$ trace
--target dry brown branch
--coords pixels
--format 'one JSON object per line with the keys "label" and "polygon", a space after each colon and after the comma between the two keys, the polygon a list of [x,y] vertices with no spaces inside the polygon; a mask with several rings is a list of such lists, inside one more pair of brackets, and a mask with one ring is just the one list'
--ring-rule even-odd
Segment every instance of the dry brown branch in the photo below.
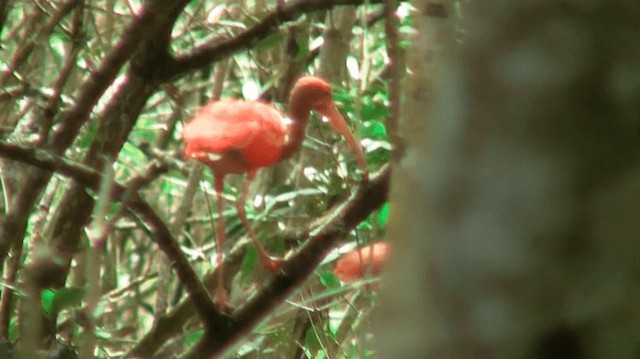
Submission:
{"label": "dry brown branch", "polygon": [[[7,143],[0,143],[0,154],[13,160],[34,165],[37,169],[24,168],[24,179],[17,188],[7,215],[0,223],[0,263],[4,262],[9,249],[24,236],[31,211],[43,192],[53,173],[62,174],[75,180],[67,189],[50,223],[51,235],[54,246],[66,250],[67,268],[57,273],[56,286],[63,286],[67,278],[73,253],[79,248],[81,230],[90,216],[93,200],[86,192],[86,188],[95,189],[100,176],[96,170],[103,167],[104,158],[116,158],[129,135],[150,96],[154,94],[162,84],[255,45],[261,40],[277,31],[280,24],[300,18],[304,13],[326,9],[340,5],[356,5],[373,2],[340,0],[334,1],[304,0],[288,2],[249,29],[230,39],[218,39],[176,59],[172,58],[169,51],[173,24],[188,1],[159,0],[146,2],[123,31],[123,35],[76,90],[76,97],[66,111],[60,112],[60,97],[75,64],[80,46],[77,42],[82,33],[82,10],[78,10],[71,25],[74,41],[71,51],[67,52],[62,70],[53,83],[54,95],[49,97],[45,113],[48,122],[42,129],[41,136],[43,151]],[[144,228],[173,262],[181,282],[185,285],[206,328],[230,325],[227,319],[211,307],[211,299],[187,260],[161,217],[136,193],[139,188],[154,177],[141,176],[124,185],[115,184],[113,194],[115,200],[123,201],[142,223]],[[107,89],[128,64],[128,69],[124,81],[111,97],[100,114],[99,129],[81,165],[57,156],[65,152],[77,138],[80,128],[86,124]],[[249,314],[243,328],[232,327],[233,330],[245,330],[255,323],[254,316],[264,316],[270,306],[266,306],[264,312]],[[55,132],[48,136],[50,125],[56,123]],[[26,79],[20,92],[24,93],[29,85]],[[282,292],[275,291],[277,301]],[[234,339],[234,333],[223,337]]]}
{"label": "dry brown branch", "polygon": [[[138,16],[125,30],[123,36],[114,48],[105,58],[96,70],[92,72],[78,89],[78,96],[73,107],[61,115],[60,123],[47,147],[57,154],[63,153],[71,144],[77,135],[80,128],[87,120],[90,113],[106,89],[113,81],[122,67],[144,40],[149,41],[149,37],[153,35],[152,30],[157,29],[167,31],[167,27],[163,20],[171,20],[172,15],[174,20],[177,13],[186,2],[177,2],[166,0],[151,3],[143,7],[142,11]],[[3,263],[11,246],[22,237],[26,228],[29,213],[50,178],[48,174],[37,171],[28,172],[16,196],[16,200],[11,205],[11,211],[0,223],[0,263]]]}
{"label": "dry brown branch", "polygon": [[80,0],[69,0],[59,7],[56,12],[40,31],[39,30],[35,36],[30,35],[28,39],[13,55],[10,61],[8,71],[3,71],[0,77],[0,86],[4,86],[7,82],[21,66],[27,63],[26,60],[43,38],[46,38],[61,21],[67,15],[77,6]]}
{"label": "dry brown branch", "polygon": [[[345,203],[328,215],[327,222],[310,235],[306,245],[295,255],[284,263],[280,272],[262,292],[235,313],[232,320],[218,312],[212,302],[208,292],[191,267],[171,233],[168,227],[146,201],[122,186],[114,183],[112,196],[113,200],[122,199],[126,193],[130,193],[125,203],[143,223],[145,228],[163,251],[172,261],[179,277],[188,290],[202,321],[207,329],[205,337],[190,355],[194,357],[206,357],[222,351],[254,326],[298,287],[311,273],[337,241],[345,236],[371,213],[386,201],[390,177],[390,170],[387,166],[377,174],[368,183],[363,183]],[[36,166],[43,170],[52,171],[69,177],[86,187],[96,190],[101,178],[100,174],[86,167],[55,155],[48,154],[43,151],[0,142],[0,156]],[[140,355],[140,352],[133,351],[132,356]]]}
{"label": "dry brown branch", "polygon": [[240,51],[253,47],[261,40],[273,33],[279,25],[297,19],[305,13],[322,10],[326,10],[341,5],[361,5],[366,2],[372,4],[383,1],[381,0],[366,1],[362,0],[301,0],[297,1],[290,1],[279,11],[275,11],[263,18],[260,22],[248,29],[228,39],[223,39],[217,38],[195,49],[191,52],[177,57],[170,71],[166,74],[171,77],[178,77],[196,69],[212,63]]}
{"label": "dry brown branch", "polygon": [[[189,292],[192,299],[201,318],[210,326],[220,323],[221,317],[215,308],[207,291],[182,252],[167,226],[150,205],[130,189],[115,183],[112,190],[112,200],[127,200],[124,204],[128,206],[143,223],[143,227],[152,236],[174,265],[176,272]],[[0,156],[35,166],[43,170],[55,172],[71,178],[79,184],[97,191],[101,177],[100,173],[82,165],[43,151],[6,143],[0,143]]]}
{"label": "dry brown branch", "polygon": [[285,262],[280,271],[263,291],[232,315],[233,320],[229,321],[226,326],[206,331],[202,339],[191,352],[187,354],[185,358],[201,358],[219,355],[229,346],[245,334],[297,289],[312,272],[331,249],[335,246],[336,242],[348,234],[371,213],[385,203],[387,199],[391,172],[387,166],[371,177],[370,182],[362,183],[348,200],[327,215],[327,221],[313,233],[309,235],[305,245],[292,257]]}

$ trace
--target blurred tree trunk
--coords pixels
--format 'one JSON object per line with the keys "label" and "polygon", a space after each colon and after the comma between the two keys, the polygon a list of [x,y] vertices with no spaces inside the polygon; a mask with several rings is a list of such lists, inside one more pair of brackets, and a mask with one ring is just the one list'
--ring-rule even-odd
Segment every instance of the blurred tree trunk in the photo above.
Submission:
{"label": "blurred tree trunk", "polygon": [[358,18],[357,7],[345,7],[328,12],[328,17],[323,35],[324,42],[320,52],[320,57],[318,74],[332,83],[338,84],[347,78],[346,64],[346,59],[349,54],[350,48],[350,43],[353,38],[352,32]]}
{"label": "blurred tree trunk", "polygon": [[639,354],[640,310],[639,262],[640,204],[639,134],[640,76],[640,6],[630,1],[524,1],[510,2],[477,1],[468,9],[463,42],[455,40],[459,18],[448,1],[415,1],[417,34],[409,61],[414,75],[406,89],[401,132],[408,148],[400,162],[395,164],[392,199],[394,214],[389,235],[395,246],[383,291],[383,305],[379,313],[378,352],[381,358],[633,358]]}

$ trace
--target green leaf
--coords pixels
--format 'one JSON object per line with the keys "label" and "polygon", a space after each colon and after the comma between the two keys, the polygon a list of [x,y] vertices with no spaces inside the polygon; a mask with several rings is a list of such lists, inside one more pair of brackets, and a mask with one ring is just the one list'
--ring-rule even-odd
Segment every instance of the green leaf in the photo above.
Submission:
{"label": "green leaf", "polygon": [[19,331],[20,329],[19,324],[18,326],[19,320],[14,316],[13,316],[10,321],[9,326],[9,339],[13,341],[14,340],[19,337],[20,333]]}
{"label": "green leaf", "polygon": [[98,125],[94,122],[88,123],[86,131],[81,132],[80,136],[78,137],[77,144],[79,148],[88,148],[93,141],[97,135],[98,131]]}
{"label": "green leaf", "polygon": [[361,131],[363,137],[379,139],[387,137],[387,133],[385,125],[379,121],[365,121],[362,126]]}
{"label": "green leaf", "polygon": [[49,317],[50,317],[59,313],[65,309],[72,307],[80,307],[86,291],[80,287],[63,287],[56,290],[52,289],[46,289],[41,292],[41,304],[43,312]]}
{"label": "green leaf", "polygon": [[327,270],[323,270],[325,271],[322,271],[318,274],[320,281],[324,286],[325,288],[329,289],[333,289],[340,288],[341,286],[340,282],[337,278],[333,273],[334,272]]}
{"label": "green leaf", "polygon": [[158,119],[154,116],[155,117],[147,116],[141,116],[136,125],[132,131],[131,138],[133,138],[138,142],[143,141],[149,143],[153,143],[157,138],[160,131],[158,131],[162,128],[158,123]]}
{"label": "green leaf", "polygon": [[41,303],[42,309],[44,313],[47,317],[51,317],[53,313],[53,305],[55,295],[55,291],[51,289],[46,289],[42,291],[41,296]]}
{"label": "green leaf", "polygon": [[277,32],[273,34],[269,36],[268,36],[262,40],[255,46],[255,50],[258,51],[267,49],[272,47],[276,45],[282,41],[283,37],[283,35],[279,32]]}
{"label": "green leaf", "polygon": [[315,353],[322,348],[315,331],[319,329],[309,328],[306,333],[305,336],[305,344],[307,348],[311,353]]}
{"label": "green leaf", "polygon": [[398,30],[400,34],[408,35],[412,36],[416,34],[416,29],[412,26],[410,24],[408,25],[404,25],[400,26]]}
{"label": "green leaf", "polygon": [[391,151],[391,144],[385,141],[368,141],[366,140],[362,142],[363,148],[365,148],[367,152],[367,163],[374,167],[378,167],[383,164],[388,163]]}
{"label": "green leaf", "polygon": [[370,216],[367,220],[363,221],[358,224],[357,229],[360,231],[368,231],[372,230],[372,220]]}
{"label": "green leaf", "polygon": [[100,327],[96,327],[94,333],[97,339],[108,340],[112,338],[112,337],[111,333]]}
{"label": "green leaf", "polygon": [[295,61],[299,61],[304,59],[309,53],[310,52],[309,47],[310,42],[309,39],[308,35],[304,34],[304,32],[300,31],[299,31],[296,37],[297,51],[295,59]]}
{"label": "green leaf", "polygon": [[353,102],[353,95],[346,91],[338,87],[336,87],[333,92],[333,98],[335,102],[341,103],[348,104]]}
{"label": "green leaf", "polygon": [[[94,315],[96,318],[102,315],[102,314],[106,309],[109,304],[109,302],[107,301],[100,301],[97,306],[94,312]],[[154,310],[152,309],[151,309],[149,310]]]}
{"label": "green leaf", "polygon": [[108,218],[112,218],[120,212],[122,208],[122,203],[120,202],[109,202],[108,205],[108,215],[107,213]]}
{"label": "green leaf", "polygon": [[183,342],[186,347],[190,347],[194,345],[203,337],[204,333],[204,329],[198,329],[196,330],[191,332],[184,337]]}
{"label": "green leaf", "polygon": [[122,148],[122,153],[123,157],[130,161],[138,163],[142,163],[146,161],[146,157],[144,153],[135,145],[130,142],[126,142]]}
{"label": "green leaf", "polygon": [[[378,122],[390,116],[389,108],[382,102],[384,101],[376,97],[377,98],[366,97],[362,100],[364,105],[361,113],[361,117],[370,121],[374,120]],[[385,133],[386,136],[386,130]]]}
{"label": "green leaf", "polygon": [[52,52],[58,61],[60,61],[65,58],[65,54],[66,50],[65,43],[67,39],[65,35],[55,30],[49,37],[49,45]]}
{"label": "green leaf", "polygon": [[252,277],[252,271],[258,264],[259,259],[257,251],[255,247],[252,245],[247,248],[241,264],[241,280],[245,281],[249,281]]}
{"label": "green leaf", "polygon": [[52,307],[53,313],[58,313],[68,308],[76,307],[80,307],[85,294],[84,288],[78,287],[63,287],[56,290],[53,298]]}
{"label": "green leaf", "polygon": [[379,211],[378,214],[377,222],[379,227],[383,229],[387,227],[386,226],[388,221],[390,210],[390,205],[387,201],[382,207]]}

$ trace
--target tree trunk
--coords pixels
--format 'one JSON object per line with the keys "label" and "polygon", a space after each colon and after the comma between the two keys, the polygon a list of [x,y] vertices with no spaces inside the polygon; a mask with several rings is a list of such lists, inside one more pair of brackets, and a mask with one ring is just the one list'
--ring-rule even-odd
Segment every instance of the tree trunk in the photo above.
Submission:
{"label": "tree trunk", "polygon": [[513,2],[477,1],[470,7],[461,46],[456,38],[460,17],[447,2],[415,1],[418,39],[412,40],[411,69],[414,74],[406,90],[401,133],[408,147],[402,159],[395,165],[392,196],[393,220],[388,234],[395,246],[383,290],[378,342],[380,357],[481,358],[633,358],[639,354],[640,311],[639,262],[640,205],[639,134],[640,76],[640,7],[630,1],[522,1]]}

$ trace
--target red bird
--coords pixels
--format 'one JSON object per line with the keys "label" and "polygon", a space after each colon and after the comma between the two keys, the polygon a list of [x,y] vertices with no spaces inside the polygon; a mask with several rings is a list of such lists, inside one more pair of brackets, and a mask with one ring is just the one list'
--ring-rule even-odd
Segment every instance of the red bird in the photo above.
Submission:
{"label": "red bird", "polygon": [[351,133],[345,121],[338,111],[332,99],[330,86],[320,78],[308,76],[299,79],[292,89],[289,102],[290,120],[286,120],[272,105],[254,101],[228,100],[210,102],[201,108],[186,125],[183,132],[183,137],[185,144],[184,157],[195,159],[207,165],[214,172],[218,217],[217,240],[217,258],[219,283],[216,294],[219,305],[226,305],[226,295],[222,286],[223,275],[222,266],[222,251],[225,239],[222,193],[224,176],[229,173],[236,174],[247,173],[247,180],[237,203],[238,214],[259,254],[260,259],[265,267],[271,270],[278,269],[282,261],[271,258],[259,243],[247,219],[244,207],[249,186],[259,168],[272,166],[291,157],[302,144],[310,111],[315,111],[327,117],[331,126],[344,136],[367,179],[368,174],[363,152],[359,144]]}
{"label": "red bird", "polygon": [[364,278],[368,274],[376,275],[381,271],[388,256],[389,250],[389,243],[385,242],[379,242],[372,245],[355,250],[342,255],[337,262],[333,272],[342,282],[352,282],[356,280]]}

